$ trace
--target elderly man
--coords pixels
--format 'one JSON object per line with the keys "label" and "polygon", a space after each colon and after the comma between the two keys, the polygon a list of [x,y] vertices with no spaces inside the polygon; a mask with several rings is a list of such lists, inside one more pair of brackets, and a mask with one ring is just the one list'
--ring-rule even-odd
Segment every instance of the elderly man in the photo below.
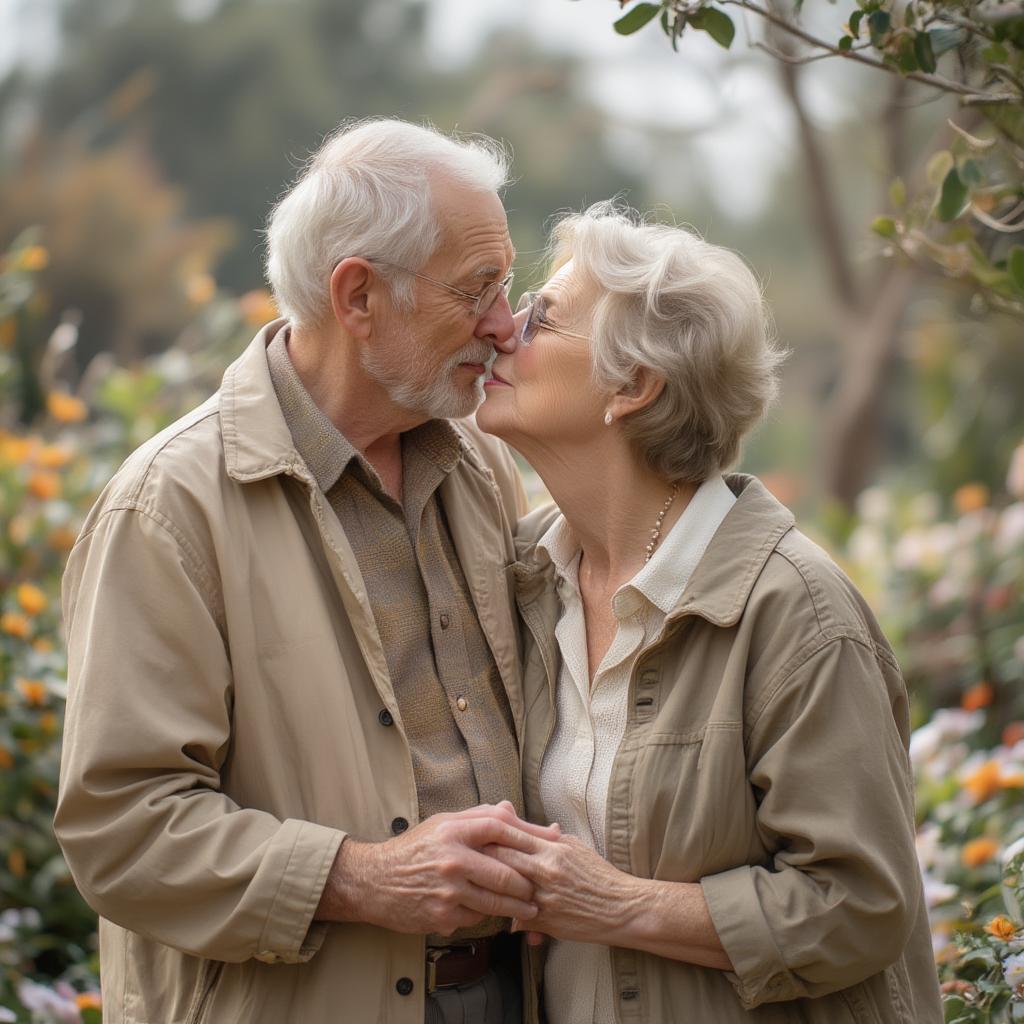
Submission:
{"label": "elderly man", "polygon": [[508,173],[499,147],[381,119],[342,129],[323,146],[269,220],[268,271],[283,318],[266,326],[228,371],[216,396],[132,454],[103,493],[71,554],[64,591],[69,650],[69,703],[56,830],[76,882],[101,919],[104,1019],[110,1024],[510,1021],[520,1019],[517,956],[504,919],[535,915],[530,882],[481,851],[491,843],[521,848],[529,833],[551,834],[522,822],[517,733],[523,713],[507,567],[515,558],[509,528],[523,505],[521,484],[506,450],[460,421],[480,403],[484,368],[495,349],[515,344],[508,296],[513,251],[498,193]]}

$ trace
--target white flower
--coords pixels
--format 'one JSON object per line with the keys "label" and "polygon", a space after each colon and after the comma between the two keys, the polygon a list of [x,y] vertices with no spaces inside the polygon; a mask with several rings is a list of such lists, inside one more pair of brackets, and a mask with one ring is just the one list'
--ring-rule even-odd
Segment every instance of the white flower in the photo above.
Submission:
{"label": "white flower", "polygon": [[932,760],[942,748],[979,729],[984,721],[984,711],[969,712],[959,709],[939,709],[928,723],[912,733],[910,741],[910,756],[916,768]]}
{"label": "white flower", "polygon": [[1012,455],[1006,483],[1008,491],[1015,497],[1024,499],[1024,443],[1017,447]]}
{"label": "white flower", "polygon": [[1003,966],[1004,976],[1007,983],[1014,990],[1024,982],[1024,953],[1016,953],[1006,958],[1003,962]]}
{"label": "white flower", "polygon": [[857,499],[856,506],[859,517],[866,522],[878,524],[884,523],[889,519],[891,512],[891,502],[888,494],[882,487],[870,487],[862,492]]}
{"label": "white flower", "polygon": [[16,1014],[11,1010],[9,1008],[0,1006],[0,1024],[14,1024],[17,1019]]}
{"label": "white flower", "polygon": [[1024,542],[1024,502],[1017,502],[1005,508],[1000,514],[997,527],[995,544],[997,552],[1001,554],[1007,554]]}
{"label": "white flower", "polygon": [[74,999],[74,992],[66,986],[58,984],[59,992],[24,978],[18,985],[18,997],[26,1008],[44,1021],[56,1024],[81,1024],[81,1013]]}
{"label": "white flower", "polygon": [[941,881],[925,873],[923,877],[923,883],[926,905],[930,908],[949,902],[957,896],[959,891],[956,886]]}
{"label": "white flower", "polygon": [[1024,852],[1024,835],[1010,844],[1003,850],[1002,861],[1004,865],[1008,865],[1013,858]]}

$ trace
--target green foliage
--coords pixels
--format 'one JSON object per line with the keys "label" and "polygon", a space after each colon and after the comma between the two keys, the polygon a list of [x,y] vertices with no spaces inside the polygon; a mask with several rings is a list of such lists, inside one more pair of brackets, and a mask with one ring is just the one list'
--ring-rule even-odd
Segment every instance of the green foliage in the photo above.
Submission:
{"label": "green foliage", "polygon": [[811,59],[827,56],[869,64],[882,72],[908,77],[934,90],[957,96],[965,108],[954,126],[955,139],[942,158],[942,175],[909,199],[901,180],[893,214],[874,219],[871,229],[885,240],[888,255],[900,253],[920,263],[930,263],[972,287],[981,302],[1024,318],[1024,295],[1020,283],[1019,258],[1010,255],[1024,237],[1024,12],[1016,5],[986,5],[967,0],[923,0],[900,6],[888,0],[861,0],[849,14],[844,34],[835,42],[813,36],[799,22],[801,3],[797,1],[792,17],[758,0],[723,0],[696,5],[680,0],[662,0],[658,12],[649,2],[635,6],[615,24],[637,31],[660,14],[660,26],[676,49],[687,28],[705,30],[724,47],[731,46],[735,28],[723,8],[733,5],[770,19],[776,31],[793,36]]}

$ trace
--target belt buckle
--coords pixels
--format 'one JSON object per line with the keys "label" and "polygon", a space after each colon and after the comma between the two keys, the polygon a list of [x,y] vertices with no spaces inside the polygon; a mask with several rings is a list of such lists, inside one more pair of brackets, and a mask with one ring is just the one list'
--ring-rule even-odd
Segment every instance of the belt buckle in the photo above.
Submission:
{"label": "belt buckle", "polygon": [[426,990],[428,995],[434,993],[438,987],[436,982],[437,962],[446,956],[454,952],[468,949],[470,955],[475,955],[477,946],[474,940],[451,945],[438,947],[431,947],[426,950]]}

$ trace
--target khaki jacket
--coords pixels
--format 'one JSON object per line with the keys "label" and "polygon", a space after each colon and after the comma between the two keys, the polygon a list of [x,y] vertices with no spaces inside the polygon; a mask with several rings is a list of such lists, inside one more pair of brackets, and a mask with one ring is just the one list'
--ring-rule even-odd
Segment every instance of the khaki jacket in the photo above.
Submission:
{"label": "khaki jacket", "polygon": [[[69,559],[63,593],[69,648],[69,696],[56,831],[79,889],[100,916],[104,1024],[323,1024],[327,1022],[418,1024],[424,1019],[424,938],[361,925],[311,923],[329,869],[345,833],[367,841],[388,839],[396,818],[418,821],[416,787],[405,733],[360,573],[337,518],[294,448],[271,383],[264,349],[282,322],[267,326],[226,373],[216,396],[132,454],[98,500]],[[509,566],[515,559],[510,527],[523,506],[520,480],[504,447],[460,423],[466,455],[440,487],[440,496],[476,608],[506,688],[518,730],[523,710]]]}
{"label": "khaki jacket", "polygon": [[[735,475],[726,478],[738,499],[705,553],[659,639],[642,651],[632,672],[627,729],[616,756],[609,785],[606,832],[610,862],[634,876],[699,883],[735,973],[706,969],[627,949],[611,950],[618,1021],[651,1024],[939,1024],[942,1014],[915,845],[907,694],[895,657],[861,596],[823,551],[794,529],[792,516],[753,478]],[[518,533],[517,597],[523,622],[525,718],[523,760],[526,806],[531,818],[547,823],[538,787],[541,764],[555,721],[558,651],[553,631],[560,612],[550,559],[535,547],[554,514],[543,508],[521,522]],[[543,978],[541,953],[532,960],[534,979]],[[535,990],[531,1021],[539,1016]]]}

